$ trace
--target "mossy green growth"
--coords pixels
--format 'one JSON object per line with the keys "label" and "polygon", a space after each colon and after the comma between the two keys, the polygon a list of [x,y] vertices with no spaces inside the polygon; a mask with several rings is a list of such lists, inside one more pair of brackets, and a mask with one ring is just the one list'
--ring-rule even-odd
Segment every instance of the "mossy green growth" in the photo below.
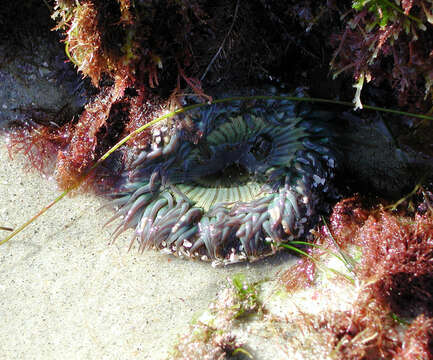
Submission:
{"label": "mossy green growth", "polygon": [[255,313],[260,312],[261,306],[259,299],[259,290],[260,284],[267,280],[263,280],[258,282],[248,283],[244,274],[240,273],[235,275],[232,279],[232,283],[235,290],[238,301],[235,306],[237,312],[233,318],[237,318]]}
{"label": "mossy green growth", "polygon": [[404,21],[403,26],[407,33],[411,29],[409,28],[411,20],[416,22],[421,25],[422,30],[425,30],[425,26],[423,25],[421,20],[415,17],[405,13],[405,11],[394,3],[388,0],[354,0],[352,6],[355,10],[360,11],[367,9],[371,13],[375,15],[373,21],[367,26],[367,30],[371,30],[377,25],[381,27],[385,27],[389,24],[397,21],[399,15],[404,15]]}
{"label": "mossy green growth", "polygon": [[258,299],[260,282],[248,282],[244,274],[238,274],[233,277],[228,285],[220,291],[218,297],[209,306],[206,310],[194,317],[187,331],[179,337],[169,356],[170,359],[221,359],[229,357],[239,359],[254,359],[252,355],[238,340],[236,335],[233,331],[234,327],[237,322],[236,320],[248,314],[255,314],[261,311],[262,307]]}

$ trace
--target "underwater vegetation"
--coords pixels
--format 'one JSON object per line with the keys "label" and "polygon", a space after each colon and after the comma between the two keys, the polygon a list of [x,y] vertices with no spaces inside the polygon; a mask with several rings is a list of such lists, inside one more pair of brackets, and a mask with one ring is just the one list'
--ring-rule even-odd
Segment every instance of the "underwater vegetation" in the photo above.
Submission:
{"label": "underwater vegetation", "polygon": [[431,1],[421,0],[396,1],[392,0],[355,0],[351,2],[352,10],[345,13],[341,32],[333,34],[331,38],[335,49],[330,65],[336,76],[343,72],[351,74],[355,82],[354,86],[356,90],[354,101],[358,107],[362,108],[361,91],[369,81],[383,87],[389,86],[394,92],[400,106],[406,106],[413,109],[430,109],[432,102],[433,69],[431,60],[433,48],[432,24],[433,20],[433,9]]}
{"label": "underwater vegetation", "polygon": [[306,330],[313,328],[318,320],[333,343],[335,358],[366,359],[431,359],[433,355],[433,334],[431,325],[433,321],[433,242],[432,194],[428,191],[422,188],[418,193],[413,209],[409,211],[408,203],[404,203],[405,211],[391,212],[382,208],[370,208],[363,203],[359,197],[347,198],[336,204],[330,217],[329,228],[324,226],[315,234],[314,247],[308,252],[315,261],[303,258],[281,276],[281,281],[291,293],[314,285],[317,280],[317,264],[330,250],[335,251],[337,245],[342,253],[350,254],[359,253],[358,257],[352,257],[352,275],[356,281],[358,294],[349,311],[338,311],[325,314],[319,319],[310,319],[311,323],[305,322]]}
{"label": "underwater vegetation", "polygon": [[226,263],[257,259],[276,252],[279,243],[306,235],[315,223],[320,212],[326,210],[329,199],[334,195],[332,180],[335,174],[336,158],[332,148],[332,136],[325,123],[333,117],[332,113],[311,111],[310,107],[297,106],[286,100],[255,101],[213,105],[206,109],[187,113],[184,122],[189,122],[189,129],[184,126],[162,126],[154,129],[148,146],[135,156],[125,170],[119,190],[113,194],[113,202],[119,209],[110,221],[120,218],[120,223],[115,230],[114,239],[128,228],[135,228],[132,244],[137,239],[141,251],[148,248],[157,248],[181,256]]}

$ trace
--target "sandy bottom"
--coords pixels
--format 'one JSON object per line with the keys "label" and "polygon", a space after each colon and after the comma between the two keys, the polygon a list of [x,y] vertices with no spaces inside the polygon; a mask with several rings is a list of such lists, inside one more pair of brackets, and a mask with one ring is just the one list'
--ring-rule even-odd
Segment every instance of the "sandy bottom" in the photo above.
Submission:
{"label": "sandy bottom", "polygon": [[[164,359],[180,333],[187,330],[187,326],[194,314],[206,308],[230,276],[243,271],[252,280],[270,276],[287,267],[292,260],[284,254],[253,264],[244,264],[214,269],[209,264],[178,259],[149,250],[142,255],[127,250],[131,233],[123,234],[114,245],[108,245],[111,230],[102,226],[112,213],[110,209],[98,210],[106,200],[87,195],[64,199],[12,240],[0,247],[0,358],[39,359]],[[54,182],[23,170],[23,162],[18,159],[11,161],[8,156],[4,137],[0,137],[0,226],[16,228],[36,213],[59,194]],[[7,231],[0,231],[0,240],[7,235]]]}

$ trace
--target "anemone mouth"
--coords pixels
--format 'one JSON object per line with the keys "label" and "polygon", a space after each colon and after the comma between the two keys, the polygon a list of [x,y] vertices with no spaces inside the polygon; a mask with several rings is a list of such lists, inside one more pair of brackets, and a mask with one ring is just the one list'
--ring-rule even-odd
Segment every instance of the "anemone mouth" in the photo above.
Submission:
{"label": "anemone mouth", "polygon": [[199,185],[208,188],[229,187],[247,184],[250,178],[250,175],[247,169],[240,164],[232,163],[219,170],[203,176],[195,180],[197,185]]}
{"label": "anemone mouth", "polygon": [[209,110],[198,110],[188,115],[201,136],[198,142],[190,141],[182,129],[167,130],[161,142],[161,130],[157,130],[149,149],[139,154],[124,175],[125,181],[119,192],[113,195],[118,210],[112,219],[122,218],[114,234],[114,239],[127,228],[135,228],[133,242],[137,239],[141,250],[152,248],[163,249],[176,255],[218,261],[225,263],[256,259],[276,252],[277,244],[303,235],[316,217],[316,208],[322,193],[330,190],[329,181],[333,176],[335,160],[329,145],[331,140],[321,124],[321,117],[310,111],[300,111],[288,101],[258,101],[245,107],[238,104],[227,107],[213,105]]}
{"label": "anemone mouth", "polygon": [[218,171],[203,176],[197,179],[193,182],[176,185],[179,191],[186,195],[189,200],[193,202],[195,206],[203,208],[205,212],[209,211],[212,207],[220,203],[224,203],[228,208],[234,204],[240,202],[245,202],[260,198],[262,194],[262,188],[266,185],[264,181],[253,180],[251,174],[240,164],[233,163]]}

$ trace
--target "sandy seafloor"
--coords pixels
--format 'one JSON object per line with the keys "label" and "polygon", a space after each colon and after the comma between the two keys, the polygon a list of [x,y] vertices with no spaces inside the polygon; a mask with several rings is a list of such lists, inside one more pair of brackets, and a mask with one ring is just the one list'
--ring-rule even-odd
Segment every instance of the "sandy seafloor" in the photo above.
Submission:
{"label": "sandy seafloor", "polygon": [[[0,359],[164,359],[179,335],[187,329],[193,315],[205,309],[230,276],[240,272],[247,274],[250,279],[262,279],[286,268],[291,261],[289,255],[281,254],[257,263],[214,268],[210,264],[179,259],[151,251],[139,255],[135,249],[128,252],[130,231],[119,237],[114,245],[108,245],[111,228],[103,225],[113,212],[109,208],[98,210],[107,200],[90,195],[81,195],[71,198],[65,198],[16,237],[0,247]],[[24,171],[22,159],[9,159],[4,137],[0,137],[0,226],[17,227],[30,218],[59,194],[54,181],[42,178],[38,173]],[[0,239],[4,238],[8,233],[0,230]]]}

